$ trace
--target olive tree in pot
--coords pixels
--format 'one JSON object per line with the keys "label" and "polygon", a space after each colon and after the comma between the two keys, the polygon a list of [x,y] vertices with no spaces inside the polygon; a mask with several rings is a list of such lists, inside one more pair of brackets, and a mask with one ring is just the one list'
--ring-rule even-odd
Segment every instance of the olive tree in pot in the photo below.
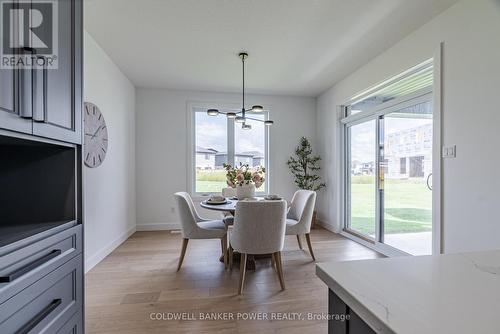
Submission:
{"label": "olive tree in pot", "polygon": [[[299,145],[295,150],[295,157],[290,157],[287,162],[287,164],[294,178],[295,183],[300,189],[318,191],[326,186],[325,182],[321,182],[321,178],[318,174],[320,167],[321,156],[314,156],[309,140],[305,137],[301,137]],[[314,228],[316,224],[316,211],[314,211],[312,222],[312,227]]]}

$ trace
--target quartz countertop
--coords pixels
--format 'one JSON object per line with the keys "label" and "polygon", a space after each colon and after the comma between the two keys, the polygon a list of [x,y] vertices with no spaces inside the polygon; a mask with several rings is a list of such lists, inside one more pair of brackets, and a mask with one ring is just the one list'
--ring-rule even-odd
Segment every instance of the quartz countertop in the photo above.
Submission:
{"label": "quartz countertop", "polygon": [[325,263],[317,264],[316,271],[318,277],[370,326],[378,333],[418,334],[427,333],[453,334],[488,333],[500,333],[500,250],[492,251],[427,256],[405,257]]}

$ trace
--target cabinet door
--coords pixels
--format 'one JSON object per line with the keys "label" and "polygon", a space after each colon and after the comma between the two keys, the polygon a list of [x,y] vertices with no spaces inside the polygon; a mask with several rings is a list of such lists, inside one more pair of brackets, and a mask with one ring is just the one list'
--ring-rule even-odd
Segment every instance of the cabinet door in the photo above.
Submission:
{"label": "cabinet door", "polygon": [[20,73],[24,73],[24,71],[13,69],[0,69],[0,128],[25,133],[32,133],[32,128],[31,119],[21,117],[20,104],[28,101],[21,101],[18,96],[20,85]]}
{"label": "cabinet door", "polygon": [[83,48],[82,41],[82,0],[58,0],[54,2],[57,6],[58,48],[58,69],[35,69],[33,77],[33,134],[79,144],[81,143],[82,109],[82,52]]}

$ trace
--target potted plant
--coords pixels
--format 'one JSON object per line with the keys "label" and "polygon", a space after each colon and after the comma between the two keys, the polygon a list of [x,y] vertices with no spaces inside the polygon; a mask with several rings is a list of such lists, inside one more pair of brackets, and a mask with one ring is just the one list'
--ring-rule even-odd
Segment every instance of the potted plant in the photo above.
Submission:
{"label": "potted plant", "polygon": [[[294,178],[295,183],[299,189],[317,191],[327,186],[324,182],[321,182],[321,177],[317,174],[320,170],[320,156],[314,156],[309,140],[305,137],[301,137],[299,145],[295,150],[295,157],[290,157],[287,162],[287,164]],[[312,225],[314,227],[316,223],[316,211],[313,212]]]}
{"label": "potted plant", "polygon": [[237,198],[240,200],[247,198],[251,198],[255,196],[255,189],[260,187],[264,182],[265,168],[260,166],[252,168],[250,168],[248,164],[243,164],[241,162],[239,167],[234,167],[228,164],[223,165],[226,171],[227,184],[229,187],[236,188]]}

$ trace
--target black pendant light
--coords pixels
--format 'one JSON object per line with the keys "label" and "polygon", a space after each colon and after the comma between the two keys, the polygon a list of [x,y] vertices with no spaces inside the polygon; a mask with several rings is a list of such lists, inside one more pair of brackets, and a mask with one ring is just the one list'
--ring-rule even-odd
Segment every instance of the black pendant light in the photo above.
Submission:
{"label": "black pendant light", "polygon": [[251,125],[246,122],[249,120],[263,122],[266,126],[270,126],[274,124],[273,120],[263,120],[255,118],[249,117],[245,114],[248,112],[256,113],[260,113],[265,111],[264,107],[260,105],[255,105],[248,109],[245,108],[245,61],[248,57],[248,54],[244,52],[240,52],[239,56],[242,62],[242,106],[241,111],[237,112],[233,111],[228,112],[224,112],[217,109],[212,108],[207,110],[207,114],[210,116],[217,116],[220,114],[226,115],[227,118],[232,118],[236,122],[242,124],[242,129],[252,129]]}

